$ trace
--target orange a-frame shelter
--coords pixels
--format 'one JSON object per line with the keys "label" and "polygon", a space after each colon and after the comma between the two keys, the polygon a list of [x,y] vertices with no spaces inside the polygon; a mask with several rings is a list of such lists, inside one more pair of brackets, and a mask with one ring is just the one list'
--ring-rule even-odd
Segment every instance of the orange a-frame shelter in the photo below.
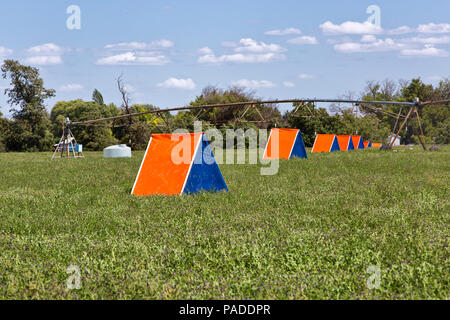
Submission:
{"label": "orange a-frame shelter", "polygon": [[263,159],[291,159],[295,157],[302,158],[307,158],[306,148],[305,148],[302,135],[299,129],[287,129],[273,128],[270,133],[268,141],[264,152]]}
{"label": "orange a-frame shelter", "polygon": [[172,195],[186,193],[195,193],[202,190],[209,191],[213,191],[228,190],[225,182],[218,166],[215,160],[205,134],[201,133],[184,133],[180,134],[152,134],[138,173],[136,180],[132,189],[132,194],[138,196],[155,195],[159,194],[164,195]]}
{"label": "orange a-frame shelter", "polygon": [[372,148],[372,143],[369,141],[363,141],[364,147],[365,148]]}
{"label": "orange a-frame shelter", "polygon": [[353,135],[351,136],[355,150],[358,149],[364,149],[364,147],[363,140],[361,136],[353,136]]}
{"label": "orange a-frame shelter", "polygon": [[316,137],[312,150],[313,153],[318,152],[325,152],[340,151],[340,149],[338,141],[336,135],[332,134],[318,134]]}
{"label": "orange a-frame shelter", "polygon": [[383,143],[372,143],[372,148],[381,148],[382,144]]}
{"label": "orange a-frame shelter", "polygon": [[353,150],[355,149],[350,135],[337,135],[337,138],[339,145],[341,151],[346,151]]}

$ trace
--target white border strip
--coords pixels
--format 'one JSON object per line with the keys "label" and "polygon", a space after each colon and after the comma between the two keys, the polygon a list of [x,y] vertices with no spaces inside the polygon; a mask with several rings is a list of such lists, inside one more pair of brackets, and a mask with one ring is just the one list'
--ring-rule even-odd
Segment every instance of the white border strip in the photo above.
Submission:
{"label": "white border strip", "polygon": [[150,137],[148,145],[145,153],[140,166],[137,176],[132,189],[131,194],[133,194],[135,187],[141,171],[142,167],[147,155],[148,149],[149,151],[150,144],[152,140],[152,137]]}
{"label": "white border strip", "polygon": [[315,140],[313,146],[311,150],[311,153],[314,153],[314,148],[319,134],[316,134]]}
{"label": "white border strip", "polygon": [[[203,139],[203,137],[204,133],[200,134],[199,142],[198,142],[195,151],[194,149],[194,154],[191,160],[191,161],[186,177],[182,188],[180,194],[181,195],[183,194],[187,181],[188,178],[190,174],[191,169],[195,160],[195,158],[197,154],[199,147],[199,146]],[[195,140],[195,133],[194,135],[193,134]]]}
{"label": "white border strip", "polygon": [[[263,155],[263,159],[266,159],[266,154],[269,143],[272,135],[272,130],[274,129],[271,129],[270,132],[269,137],[267,141]],[[268,160],[268,157],[267,158]]]}
{"label": "white border strip", "polygon": [[295,138],[290,152],[288,160],[289,158],[290,160],[294,147],[296,142],[298,138],[298,136],[300,129],[297,129],[297,133]]}
{"label": "white border strip", "polygon": [[[335,141],[338,143],[338,146],[339,146],[339,142],[338,142],[337,137],[338,136],[334,135],[332,143],[330,147],[329,152],[333,152],[331,150]],[[340,150],[340,147],[339,148]]]}

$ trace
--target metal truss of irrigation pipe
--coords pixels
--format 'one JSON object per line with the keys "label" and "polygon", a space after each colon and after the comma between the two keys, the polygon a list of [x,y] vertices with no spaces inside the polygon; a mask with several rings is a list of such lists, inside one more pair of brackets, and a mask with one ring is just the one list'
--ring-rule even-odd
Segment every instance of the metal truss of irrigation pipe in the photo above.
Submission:
{"label": "metal truss of irrigation pipe", "polygon": [[[417,97],[414,102],[381,101],[332,99],[294,99],[278,100],[256,101],[237,102],[221,104],[211,104],[196,106],[189,106],[161,109],[127,114],[105,118],[104,118],[68,123],[70,125],[88,125],[99,122],[114,120],[148,114],[156,114],[175,111],[179,111],[201,109],[224,108],[229,107],[241,107],[245,106],[269,104],[296,103],[302,104],[313,103],[347,103],[369,108],[395,118],[403,118],[403,121],[395,137],[391,142],[391,147],[406,123],[412,112],[414,110],[421,130],[419,114],[418,115],[417,107],[435,104],[448,104],[450,100],[429,101],[420,103]],[[369,105],[392,105],[410,107],[410,110],[405,117],[400,114],[396,115],[385,110],[371,106]],[[426,147],[424,137],[421,137],[421,143],[426,150]]]}
{"label": "metal truss of irrigation pipe", "polygon": [[416,102],[405,102],[383,101],[374,101],[352,100],[326,99],[290,99],[286,100],[279,100],[257,101],[251,101],[220,104],[213,104],[194,106],[190,106],[178,107],[154,110],[127,114],[105,118],[104,118],[75,122],[70,123],[73,125],[83,125],[97,122],[113,120],[130,117],[154,113],[158,113],[167,112],[188,110],[216,108],[235,107],[250,105],[275,104],[288,103],[349,103],[359,105],[366,104],[399,105],[412,107],[416,105]]}

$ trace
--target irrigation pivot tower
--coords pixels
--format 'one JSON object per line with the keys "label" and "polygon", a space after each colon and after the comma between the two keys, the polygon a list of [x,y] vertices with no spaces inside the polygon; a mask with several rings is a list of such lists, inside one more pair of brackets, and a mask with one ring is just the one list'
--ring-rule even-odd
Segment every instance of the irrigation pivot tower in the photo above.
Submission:
{"label": "irrigation pivot tower", "polygon": [[78,144],[70,128],[71,124],[69,118],[66,118],[62,125],[63,130],[62,136],[59,142],[55,147],[54,154],[53,152],[52,160],[55,158],[84,158],[82,150],[82,145]]}

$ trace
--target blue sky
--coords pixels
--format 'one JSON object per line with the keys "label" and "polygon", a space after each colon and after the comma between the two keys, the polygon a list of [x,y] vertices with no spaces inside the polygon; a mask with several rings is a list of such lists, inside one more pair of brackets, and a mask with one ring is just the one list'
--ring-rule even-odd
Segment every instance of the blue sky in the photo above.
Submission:
{"label": "blue sky", "polygon": [[[308,1],[230,0],[224,1],[204,0],[97,1],[4,0],[1,5],[0,18],[0,59],[12,58],[40,68],[46,87],[56,89],[58,95],[46,103],[49,111],[56,101],[79,98],[90,100],[94,87],[101,91],[106,102],[121,103],[115,80],[122,73],[131,95],[132,103],[150,103],[163,108],[185,105],[199,94],[202,88],[208,85],[228,86],[241,85],[255,90],[259,98],[302,98],[310,97],[335,98],[349,91],[359,95],[367,80],[408,79],[419,76],[426,82],[435,84],[444,77],[450,77],[450,0],[368,1]],[[69,29],[66,23],[70,15],[66,11],[71,4],[80,8],[80,29]],[[366,21],[372,15],[365,11],[371,4],[380,7],[381,24]],[[9,107],[2,93],[0,99],[1,112],[8,114]],[[8,87],[8,81],[1,79],[0,88]]]}

